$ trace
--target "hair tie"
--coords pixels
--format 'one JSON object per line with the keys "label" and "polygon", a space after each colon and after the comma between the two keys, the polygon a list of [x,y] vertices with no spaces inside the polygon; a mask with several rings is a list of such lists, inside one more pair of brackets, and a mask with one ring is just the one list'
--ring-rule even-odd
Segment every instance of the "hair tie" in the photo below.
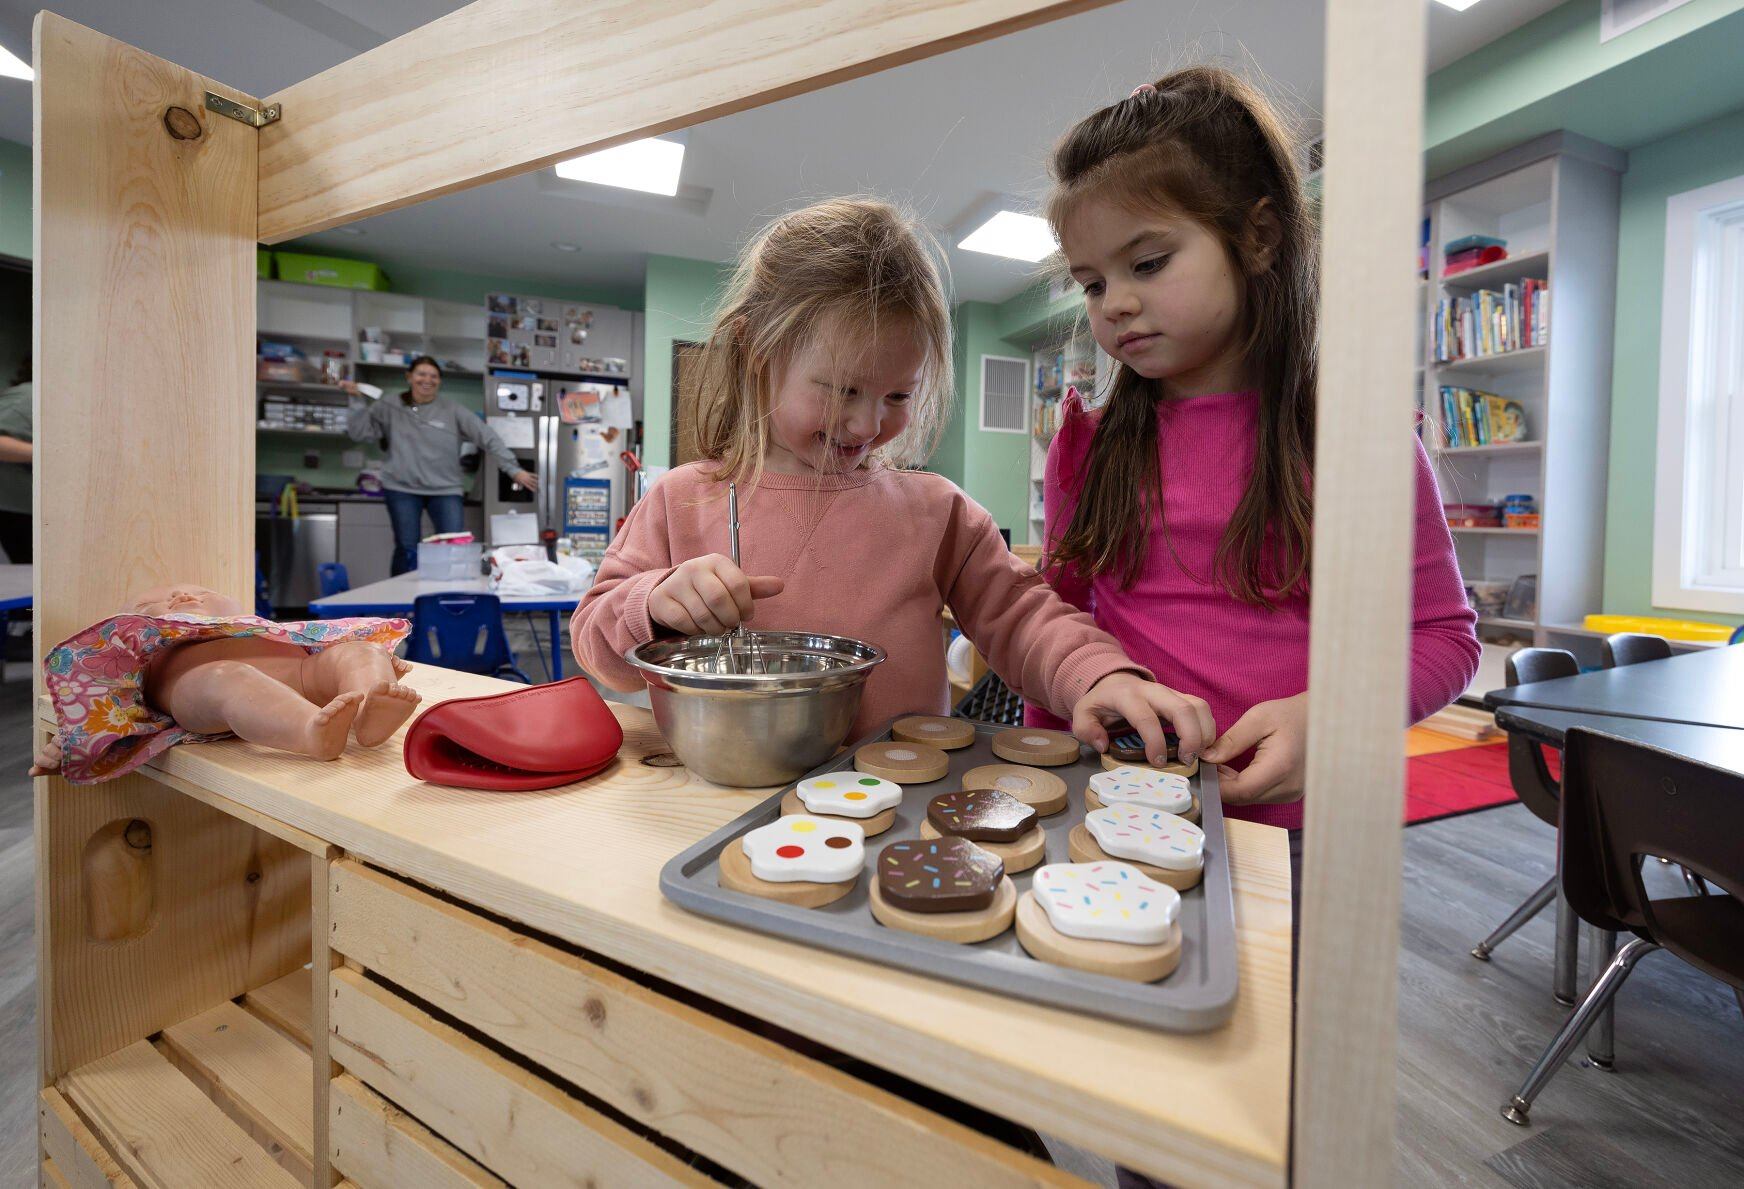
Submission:
{"label": "hair tie", "polygon": [[1156,88],[1154,84],[1147,82],[1136,86],[1129,95],[1129,99],[1136,97],[1142,93],[1149,92],[1155,92]]}

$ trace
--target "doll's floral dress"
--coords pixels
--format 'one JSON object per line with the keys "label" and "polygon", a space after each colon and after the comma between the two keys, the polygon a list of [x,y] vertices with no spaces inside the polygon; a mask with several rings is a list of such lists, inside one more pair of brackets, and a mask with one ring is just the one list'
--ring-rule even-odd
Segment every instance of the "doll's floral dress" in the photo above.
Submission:
{"label": "doll's floral dress", "polygon": [[166,647],[224,639],[258,638],[297,645],[312,653],[340,643],[359,641],[377,644],[390,651],[409,633],[409,621],[399,618],[345,618],[315,621],[274,622],[254,616],[217,617],[176,613],[161,617],[126,612],[95,624],[51,649],[44,662],[46,688],[55,709],[62,760],[59,775],[74,784],[95,783],[129,773],[176,743],[221,740],[226,734],[197,734],[180,728],[168,714],[146,703],[144,688],[147,662]]}

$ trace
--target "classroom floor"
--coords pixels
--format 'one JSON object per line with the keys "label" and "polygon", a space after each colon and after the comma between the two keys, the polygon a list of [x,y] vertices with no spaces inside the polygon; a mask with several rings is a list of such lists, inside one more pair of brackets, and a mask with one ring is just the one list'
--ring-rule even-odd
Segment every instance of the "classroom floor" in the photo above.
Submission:
{"label": "classroom floor", "polygon": [[[1735,1184],[1744,1161],[1744,1025],[1729,990],[1663,953],[1645,958],[1619,996],[1616,1074],[1572,1064],[1559,1073],[1539,1099],[1531,1130],[1514,1128],[1496,1110],[1564,1016],[1549,994],[1551,923],[1548,913],[1506,942],[1487,965],[1469,958],[1468,949],[1551,873],[1554,833],[1516,804],[1411,827],[1405,836],[1405,896],[1402,929],[1399,1071],[1399,1183],[1490,1187],[1619,1186],[1692,1189]],[[36,1183],[32,805],[27,771],[28,669],[14,663],[0,692],[0,1188]],[[1114,1184],[1111,1165],[1082,1153],[1060,1149],[1059,1163],[1106,1185]]]}

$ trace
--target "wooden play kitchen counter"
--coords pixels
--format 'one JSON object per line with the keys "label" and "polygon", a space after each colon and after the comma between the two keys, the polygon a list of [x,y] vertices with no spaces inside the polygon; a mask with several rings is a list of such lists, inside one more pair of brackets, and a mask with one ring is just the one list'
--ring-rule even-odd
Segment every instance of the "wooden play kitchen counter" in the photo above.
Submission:
{"label": "wooden play kitchen counter", "polygon": [[[1283,1184],[1290,1066],[1290,902],[1284,833],[1245,822],[1228,823],[1242,990],[1232,1023],[1217,1032],[1186,1037],[1124,1026],[884,968],[691,916],[663,899],[656,884],[662,863],[768,795],[709,786],[671,762],[647,712],[615,706],[627,734],[619,762],[595,779],[549,793],[503,794],[428,786],[406,775],[395,744],[324,765],[232,742],[175,747],[145,774],[85,789],[47,780],[58,808],[39,843],[45,1184],[354,1184],[370,1186],[696,1183],[731,1174],[759,1184],[831,1185],[1067,1183],[1070,1176],[940,1114],[900,1082],[883,1088],[821,1058],[820,1045],[1182,1184]],[[497,691],[502,682],[422,667],[408,679],[430,701]]]}

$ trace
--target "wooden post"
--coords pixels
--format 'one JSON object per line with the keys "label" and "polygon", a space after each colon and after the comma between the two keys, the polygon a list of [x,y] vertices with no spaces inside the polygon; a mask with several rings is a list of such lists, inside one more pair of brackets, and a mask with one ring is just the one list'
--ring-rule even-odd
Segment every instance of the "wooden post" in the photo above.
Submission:
{"label": "wooden post", "polygon": [[1326,130],[1320,380],[1316,458],[1308,768],[1293,1124],[1295,1180],[1302,1186],[1379,1185],[1394,1182],[1396,999],[1409,595],[1413,535],[1412,352],[1415,310],[1412,252],[1420,210],[1425,5],[1387,0],[1330,0],[1327,13]]}

